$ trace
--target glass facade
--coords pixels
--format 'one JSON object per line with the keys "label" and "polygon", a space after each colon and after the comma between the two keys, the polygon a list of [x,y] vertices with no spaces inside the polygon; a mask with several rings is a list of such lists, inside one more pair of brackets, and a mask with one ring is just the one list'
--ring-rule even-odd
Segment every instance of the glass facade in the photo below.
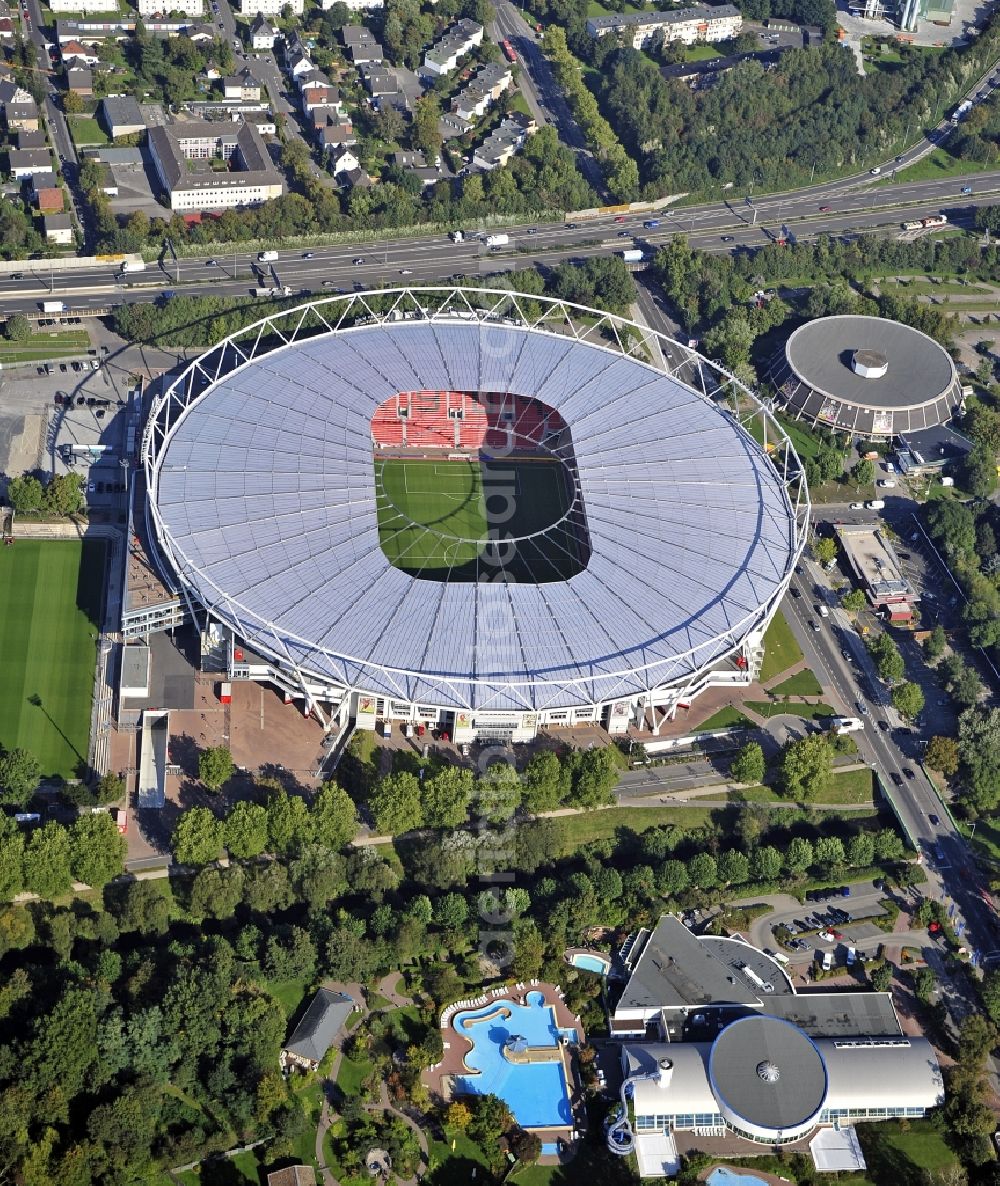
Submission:
{"label": "glass facade", "polygon": [[[678,1114],[637,1114],[635,1121],[636,1132],[646,1132],[677,1129],[686,1130],[727,1129],[744,1138],[758,1143],[771,1144],[787,1143],[773,1138],[765,1139],[726,1123],[720,1113],[682,1113]],[[824,1108],[818,1119],[817,1124],[832,1124],[839,1121],[849,1122],[895,1118],[919,1118],[926,1115],[926,1109],[921,1107],[875,1107],[871,1108]],[[792,1141],[802,1138],[794,1137],[787,1140]]]}

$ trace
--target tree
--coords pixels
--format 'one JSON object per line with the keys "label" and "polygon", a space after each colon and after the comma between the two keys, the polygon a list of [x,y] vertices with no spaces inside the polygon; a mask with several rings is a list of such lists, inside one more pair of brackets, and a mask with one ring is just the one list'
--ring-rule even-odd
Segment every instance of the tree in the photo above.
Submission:
{"label": "tree", "polygon": [[756,882],[774,882],[779,879],[782,866],[782,854],[774,847],[769,845],[756,848],[751,856],[751,878]]}
{"label": "tree", "polygon": [[925,655],[928,660],[933,660],[938,658],[944,653],[947,642],[945,631],[939,623],[933,629],[924,641],[923,646]]}
{"label": "tree", "polygon": [[7,498],[10,505],[18,514],[37,512],[41,509],[44,499],[44,490],[38,479],[32,476],[13,477],[8,483]]}
{"label": "tree", "polygon": [[977,442],[966,456],[962,464],[961,485],[975,498],[988,498],[996,488],[997,483],[996,464],[996,451],[985,442]]}
{"label": "tree", "polygon": [[424,821],[427,826],[435,828],[456,828],[467,820],[470,804],[474,791],[474,777],[472,771],[464,768],[450,765],[443,767],[430,778],[425,779],[423,787]]}
{"label": "tree", "polygon": [[553,810],[559,806],[570,791],[570,775],[568,767],[561,762],[556,754],[549,749],[535,753],[525,767],[522,780],[522,802],[525,809],[532,814]]}
{"label": "tree", "polygon": [[219,858],[223,842],[223,827],[210,810],[201,806],[187,809],[179,818],[172,837],[173,854],[178,863],[184,865],[203,865]]}
{"label": "tree", "polygon": [[779,778],[783,794],[799,801],[807,801],[815,798],[828,787],[832,776],[833,750],[825,736],[814,734],[786,743],[779,760]]}
{"label": "tree", "polygon": [[501,824],[511,819],[521,803],[521,781],[516,769],[505,761],[498,761],[491,764],[476,784],[473,813],[491,823]]}
{"label": "tree", "polygon": [[447,1126],[460,1132],[464,1132],[469,1126],[472,1120],[472,1112],[464,1101],[456,1099],[449,1104],[446,1110],[446,1122]]}
{"label": "tree", "polygon": [[956,773],[959,767],[960,754],[957,741],[953,738],[941,735],[935,735],[930,738],[925,749],[924,760],[927,766],[934,770],[938,771],[947,777]]}
{"label": "tree", "polygon": [[875,477],[875,467],[873,461],[867,458],[860,458],[851,469],[850,474],[852,481],[856,487],[869,484],[873,482]]}
{"label": "tree", "polygon": [[893,639],[885,632],[872,635],[867,642],[867,647],[876,664],[879,676],[884,682],[891,684],[901,679],[905,673],[905,667],[903,659],[898,647]]}
{"label": "tree", "polygon": [[801,837],[793,837],[786,848],[784,859],[785,866],[790,874],[797,877],[803,875],[814,862],[814,851],[812,843],[808,839]]}
{"label": "tree", "polygon": [[687,874],[691,885],[697,889],[706,890],[714,888],[718,882],[718,868],[716,860],[710,853],[700,852],[691,857],[687,864]]}
{"label": "tree", "polygon": [[526,1166],[533,1165],[541,1154],[542,1144],[540,1139],[536,1133],[527,1131],[517,1126],[513,1131],[508,1134],[508,1144],[511,1152],[519,1164]]}
{"label": "tree", "polygon": [[440,103],[433,92],[429,92],[417,101],[413,115],[412,132],[414,145],[425,153],[428,165],[432,166],[441,153],[442,138],[439,126],[441,115]]}
{"label": "tree", "polygon": [[750,863],[745,854],[736,849],[729,849],[721,852],[717,858],[719,882],[724,886],[745,884],[750,878]]}
{"label": "tree", "polygon": [[960,768],[965,795],[979,811],[993,810],[1000,798],[1000,709],[976,707],[964,711],[959,718],[958,743],[961,762]]}
{"label": "tree", "polygon": [[228,747],[220,745],[205,749],[200,752],[198,761],[199,779],[206,788],[213,791],[217,791],[231,778],[234,771],[234,765],[231,753]]}
{"label": "tree", "polygon": [[849,865],[855,868],[868,867],[874,863],[875,855],[875,837],[870,831],[861,831],[851,837],[847,845],[846,858]]}
{"label": "tree", "polygon": [[60,516],[70,516],[78,513],[84,508],[83,479],[78,473],[56,474],[49,482],[44,491],[44,507],[47,512]]}
{"label": "tree", "polygon": [[838,837],[822,836],[815,842],[815,859],[826,877],[832,876],[846,864],[846,855],[843,843]]}
{"label": "tree", "polygon": [[125,794],[125,783],[123,778],[110,771],[104,774],[94,787],[93,794],[97,805],[104,805],[121,801]]}
{"label": "tree", "polygon": [[759,743],[751,741],[746,744],[736,753],[731,764],[731,775],[736,782],[749,785],[755,785],[762,782],[765,772],[765,762],[763,749]]}
{"label": "tree", "polygon": [[893,980],[893,970],[891,965],[883,961],[869,966],[868,971],[868,979],[873,990],[879,992],[887,992],[891,989]]}
{"label": "tree", "polygon": [[41,773],[40,763],[29,751],[15,747],[0,754],[0,804],[21,809],[28,803],[37,788]]}
{"label": "tree", "polygon": [[309,821],[314,841],[328,849],[336,851],[346,846],[356,834],[358,829],[358,818],[354,803],[346,791],[334,782],[328,782],[323,785],[313,801],[309,813]]}
{"label": "tree", "polygon": [[268,830],[268,850],[280,854],[293,851],[310,838],[310,828],[307,806],[300,796],[290,795],[279,785],[271,785],[266,806]]}
{"label": "tree", "polygon": [[836,542],[832,537],[824,536],[815,539],[813,543],[813,552],[816,559],[822,565],[832,564],[836,560],[837,552],[837,547]]}
{"label": "tree", "polygon": [[71,887],[71,848],[68,830],[56,823],[50,822],[31,834],[25,846],[23,864],[25,888],[44,897],[53,897],[66,893]]}
{"label": "tree", "polygon": [[420,827],[423,821],[423,811],[419,782],[413,774],[406,772],[388,774],[377,781],[369,799],[369,805],[377,832],[387,835],[399,835]]}
{"label": "tree", "polygon": [[850,612],[857,613],[863,611],[867,603],[867,599],[863,591],[857,588],[852,588],[842,596],[841,601],[844,608]]}
{"label": "tree", "polygon": [[5,323],[4,334],[7,340],[14,342],[26,342],[31,336],[31,327],[26,316],[22,314],[14,314],[9,317]]}
{"label": "tree", "polygon": [[70,829],[70,862],[72,875],[77,880],[95,888],[103,886],[123,872],[127,845],[109,812],[103,811],[80,816]]}
{"label": "tree", "polygon": [[223,842],[230,856],[239,859],[247,859],[255,857],[266,850],[268,838],[267,813],[263,806],[246,801],[240,801],[233,808],[223,824]]}
{"label": "tree", "polygon": [[63,109],[66,114],[81,114],[85,109],[84,103],[82,98],[76,91],[67,91],[63,97]]}
{"label": "tree", "polygon": [[657,879],[658,886],[662,893],[669,897],[676,897],[688,888],[690,884],[687,867],[683,861],[676,859],[669,859],[664,862],[659,871]]}
{"label": "tree", "polygon": [[923,709],[925,701],[924,694],[920,686],[913,682],[903,682],[892,689],[892,702],[897,711],[907,720],[914,720]]}

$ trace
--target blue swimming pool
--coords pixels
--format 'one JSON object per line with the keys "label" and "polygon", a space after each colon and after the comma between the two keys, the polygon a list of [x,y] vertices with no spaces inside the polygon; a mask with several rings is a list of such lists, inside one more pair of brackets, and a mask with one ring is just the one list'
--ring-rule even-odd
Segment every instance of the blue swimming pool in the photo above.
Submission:
{"label": "blue swimming pool", "polygon": [[742,1173],[729,1167],[717,1166],[706,1178],[707,1186],[765,1186],[765,1179],[749,1173]]}
{"label": "blue swimming pool", "polygon": [[570,958],[571,964],[575,967],[595,973],[603,976],[607,974],[610,966],[609,961],[600,956],[586,953],[575,953]]}
{"label": "blue swimming pool", "polygon": [[516,1064],[508,1061],[503,1051],[507,1040],[516,1035],[523,1037],[529,1047],[547,1047],[556,1051],[560,1034],[552,1007],[545,1004],[542,992],[527,994],[524,1005],[503,999],[457,1014],[454,1020],[454,1029],[472,1042],[473,1047],[465,1057],[466,1065],[476,1073],[457,1077],[455,1088],[458,1093],[497,1095],[508,1104],[518,1124],[524,1128],[557,1127],[572,1124],[569,1092],[562,1060]]}

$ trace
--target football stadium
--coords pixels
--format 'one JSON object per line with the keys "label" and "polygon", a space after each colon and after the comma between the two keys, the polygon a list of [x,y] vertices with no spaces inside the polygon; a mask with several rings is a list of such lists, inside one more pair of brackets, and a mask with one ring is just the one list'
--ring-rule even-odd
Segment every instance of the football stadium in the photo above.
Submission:
{"label": "football stadium", "polygon": [[271,314],[195,358],[153,404],[143,437],[144,533],[158,569],[231,677],[269,682],[332,728],[370,728],[397,721],[453,739],[527,740],[546,725],[598,722],[614,733],[658,727],[707,686],[747,684],[759,668],[763,633],[785,591],[805,540],[810,506],[798,457],[766,406],[714,363],[636,323],[553,299],[498,290],[448,287],[359,293],[313,301]]}

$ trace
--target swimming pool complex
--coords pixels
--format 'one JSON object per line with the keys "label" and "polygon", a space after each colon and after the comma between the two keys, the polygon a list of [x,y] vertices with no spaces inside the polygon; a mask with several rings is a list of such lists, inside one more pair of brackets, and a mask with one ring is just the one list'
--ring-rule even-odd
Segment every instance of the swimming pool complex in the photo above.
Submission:
{"label": "swimming pool complex", "polygon": [[570,962],[574,967],[607,976],[610,966],[609,961],[600,956],[587,953],[574,953],[570,958]]}
{"label": "swimming pool complex", "polygon": [[706,1178],[707,1186],[766,1186],[766,1179],[750,1173],[742,1173],[728,1167],[716,1166]]}
{"label": "swimming pool complex", "polygon": [[[455,1031],[473,1044],[465,1059],[466,1066],[474,1073],[455,1077],[456,1093],[495,1094],[506,1102],[519,1125],[524,1128],[566,1127],[572,1125],[570,1098],[563,1058],[558,1052],[560,1035],[566,1034],[557,1027],[554,1008],[546,1004],[542,992],[529,992],[523,1006],[506,998],[455,1015],[453,1022]],[[514,1036],[524,1037],[529,1048],[551,1048],[553,1061],[516,1063],[509,1061],[504,1052],[505,1043]]]}

